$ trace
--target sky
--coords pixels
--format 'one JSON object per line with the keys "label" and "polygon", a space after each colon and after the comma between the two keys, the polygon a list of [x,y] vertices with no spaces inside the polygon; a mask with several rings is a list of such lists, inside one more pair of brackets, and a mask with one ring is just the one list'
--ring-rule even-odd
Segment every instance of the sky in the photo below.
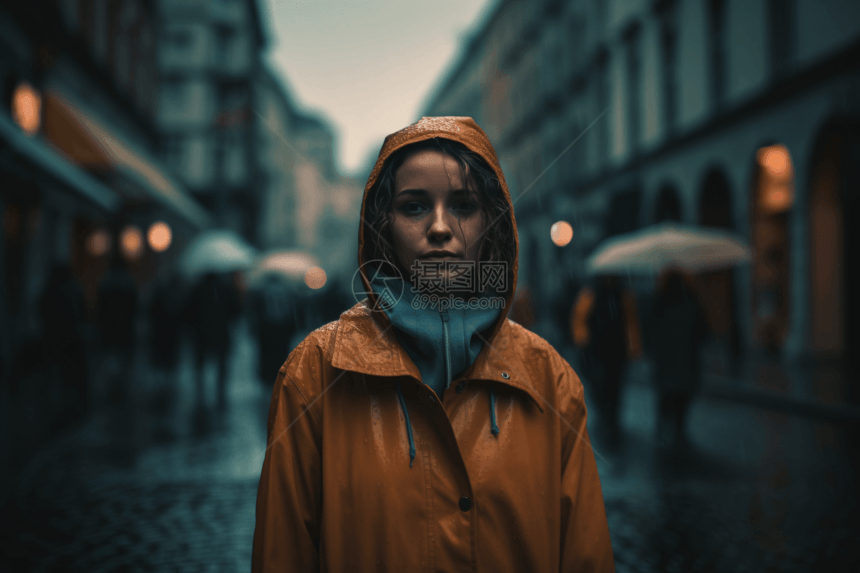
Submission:
{"label": "sky", "polygon": [[261,0],[269,42],[267,59],[284,80],[299,107],[323,115],[336,130],[335,162],[343,174],[357,173],[364,168],[370,156],[377,153],[384,136],[417,120],[433,91],[446,76],[468,34],[495,4],[493,0]]}

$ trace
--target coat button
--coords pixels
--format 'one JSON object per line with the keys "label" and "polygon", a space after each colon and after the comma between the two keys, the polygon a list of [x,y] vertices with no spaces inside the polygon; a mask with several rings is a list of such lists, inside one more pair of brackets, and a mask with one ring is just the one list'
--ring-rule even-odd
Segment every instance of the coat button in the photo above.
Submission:
{"label": "coat button", "polygon": [[459,382],[455,389],[457,393],[462,393],[465,389],[465,383],[463,382]]}
{"label": "coat button", "polygon": [[462,496],[459,501],[459,507],[464,513],[470,510],[472,506],[472,502],[470,498],[466,496]]}

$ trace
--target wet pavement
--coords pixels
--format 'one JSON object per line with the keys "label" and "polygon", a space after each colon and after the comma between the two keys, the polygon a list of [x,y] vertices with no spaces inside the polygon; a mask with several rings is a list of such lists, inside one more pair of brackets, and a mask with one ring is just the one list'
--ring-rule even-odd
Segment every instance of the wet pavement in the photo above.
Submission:
{"label": "wet pavement", "polygon": [[[215,405],[215,372],[211,372],[203,406],[196,401],[190,357],[184,358],[172,398],[139,362],[125,405],[102,405],[88,422],[35,455],[18,479],[0,514],[0,571],[249,571],[256,489],[265,443],[265,418],[270,390],[252,376],[255,350],[248,337],[241,337],[233,355],[229,408],[220,412]],[[727,571],[860,571],[860,554],[852,546],[860,536],[860,510],[856,429],[704,397],[694,402],[690,416],[690,447],[679,451],[659,447],[654,436],[654,397],[649,387],[633,375],[624,394],[622,443],[614,448],[602,443],[597,417],[591,421],[618,572]]]}

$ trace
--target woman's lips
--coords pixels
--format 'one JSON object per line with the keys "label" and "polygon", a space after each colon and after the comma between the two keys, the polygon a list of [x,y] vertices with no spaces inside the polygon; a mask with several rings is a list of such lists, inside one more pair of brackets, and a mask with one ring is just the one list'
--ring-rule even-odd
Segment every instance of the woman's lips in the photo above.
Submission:
{"label": "woman's lips", "polygon": [[450,252],[438,251],[434,251],[418,257],[422,260],[457,260],[462,257]]}

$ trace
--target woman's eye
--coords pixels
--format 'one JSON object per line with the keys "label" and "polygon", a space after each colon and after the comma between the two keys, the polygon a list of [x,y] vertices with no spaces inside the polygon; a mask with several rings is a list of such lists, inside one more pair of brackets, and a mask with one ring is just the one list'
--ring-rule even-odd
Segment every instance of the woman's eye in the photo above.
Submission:
{"label": "woman's eye", "polygon": [[424,209],[424,207],[421,203],[415,202],[410,202],[403,205],[402,210],[407,214],[413,215],[421,213]]}
{"label": "woman's eye", "polygon": [[454,210],[460,212],[469,213],[473,212],[477,209],[477,205],[472,202],[468,201],[462,201],[454,204]]}

